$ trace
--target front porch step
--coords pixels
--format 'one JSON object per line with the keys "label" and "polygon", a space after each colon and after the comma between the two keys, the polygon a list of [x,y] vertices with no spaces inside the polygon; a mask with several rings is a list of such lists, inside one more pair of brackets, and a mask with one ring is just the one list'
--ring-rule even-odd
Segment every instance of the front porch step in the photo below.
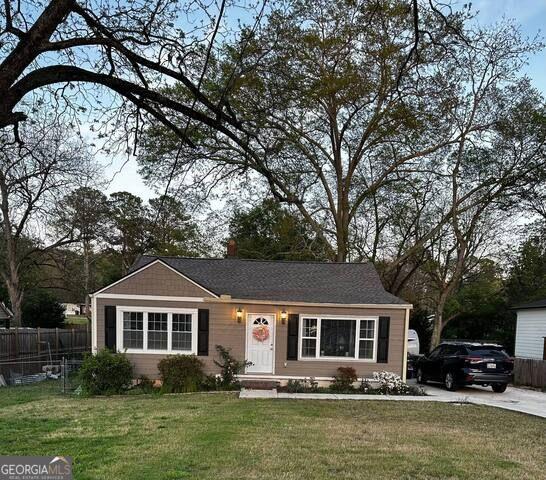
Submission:
{"label": "front porch step", "polygon": [[240,381],[241,385],[246,389],[261,390],[270,390],[278,388],[280,385],[280,381],[268,380],[257,380],[245,379]]}

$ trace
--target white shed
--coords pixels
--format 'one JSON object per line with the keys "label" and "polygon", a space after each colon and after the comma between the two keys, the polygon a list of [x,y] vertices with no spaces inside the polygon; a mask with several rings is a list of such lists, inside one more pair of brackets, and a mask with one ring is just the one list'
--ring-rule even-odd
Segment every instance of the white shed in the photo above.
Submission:
{"label": "white shed", "polygon": [[513,307],[517,314],[517,319],[515,349],[515,357],[546,360],[546,299],[523,304]]}

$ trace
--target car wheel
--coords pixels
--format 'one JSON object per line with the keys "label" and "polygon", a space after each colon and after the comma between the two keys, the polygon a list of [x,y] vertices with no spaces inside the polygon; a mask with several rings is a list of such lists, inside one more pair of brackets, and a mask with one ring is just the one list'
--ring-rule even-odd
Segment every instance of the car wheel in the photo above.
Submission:
{"label": "car wheel", "polygon": [[417,372],[417,383],[422,384],[426,384],[426,379],[423,372],[421,368],[419,368]]}
{"label": "car wheel", "polygon": [[455,378],[452,372],[447,372],[444,377],[444,384],[445,388],[449,391],[454,391],[457,389],[457,385],[455,381]]}
{"label": "car wheel", "polygon": [[505,392],[507,388],[507,384],[503,383],[502,384],[498,383],[496,384],[492,384],[492,388],[495,393],[501,393]]}

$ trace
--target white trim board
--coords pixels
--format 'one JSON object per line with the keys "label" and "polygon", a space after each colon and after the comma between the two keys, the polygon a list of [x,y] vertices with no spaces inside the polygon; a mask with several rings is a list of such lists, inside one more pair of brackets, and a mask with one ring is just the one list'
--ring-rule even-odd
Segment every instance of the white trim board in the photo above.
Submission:
{"label": "white trim board", "polygon": [[146,265],[126,275],[120,279],[113,283],[106,286],[90,295],[92,297],[93,297],[118,284],[129,278],[158,263],[166,267],[183,278],[214,297],[215,298],[220,298],[216,294],[210,291],[190,278],[180,272],[169,265],[165,262],[158,258]]}
{"label": "white trim board", "polygon": [[96,297],[91,296],[91,323],[92,349],[92,353],[98,353],[97,336],[98,331],[97,326],[97,306]]}
{"label": "white trim board", "polygon": [[[312,378],[318,381],[332,381],[336,378],[333,376],[318,376],[292,375],[270,374],[240,374],[236,376],[238,379],[243,380],[247,379],[250,380],[288,380],[292,379],[297,380],[303,380]],[[367,377],[363,376],[362,377],[358,377],[357,381],[367,380],[370,381],[374,381],[372,376]],[[386,370],[393,373],[396,373],[391,370]]]}
{"label": "white trim board", "polygon": [[246,305],[247,304],[283,306],[300,306],[323,307],[352,308],[360,308],[379,309],[383,310],[388,309],[397,309],[404,310],[413,308],[413,304],[354,304],[326,303],[307,302],[299,301],[269,300],[246,299],[228,298],[217,298],[205,298],[204,301],[211,303],[224,303],[231,304],[233,303]]}
{"label": "white trim board", "polygon": [[407,361],[408,341],[409,319],[409,308],[405,314],[404,324],[403,341],[403,371],[402,378],[405,383],[407,379]]}
{"label": "white trim board", "polygon": [[155,301],[165,301],[188,302],[204,302],[204,297],[190,297],[168,296],[145,295],[135,294],[116,294],[102,293],[100,294],[95,294],[93,298],[106,299],[138,300]]}

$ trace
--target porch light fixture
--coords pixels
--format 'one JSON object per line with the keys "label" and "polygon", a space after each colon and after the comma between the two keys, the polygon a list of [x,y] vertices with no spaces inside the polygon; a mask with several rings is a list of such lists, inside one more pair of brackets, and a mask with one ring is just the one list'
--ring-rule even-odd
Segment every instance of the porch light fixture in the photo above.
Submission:
{"label": "porch light fixture", "polygon": [[243,310],[239,307],[236,311],[236,318],[238,323],[240,323],[242,322],[243,314]]}
{"label": "porch light fixture", "polygon": [[288,316],[286,311],[287,310],[283,309],[280,316],[281,318],[281,322],[283,325],[286,324],[287,316]]}

